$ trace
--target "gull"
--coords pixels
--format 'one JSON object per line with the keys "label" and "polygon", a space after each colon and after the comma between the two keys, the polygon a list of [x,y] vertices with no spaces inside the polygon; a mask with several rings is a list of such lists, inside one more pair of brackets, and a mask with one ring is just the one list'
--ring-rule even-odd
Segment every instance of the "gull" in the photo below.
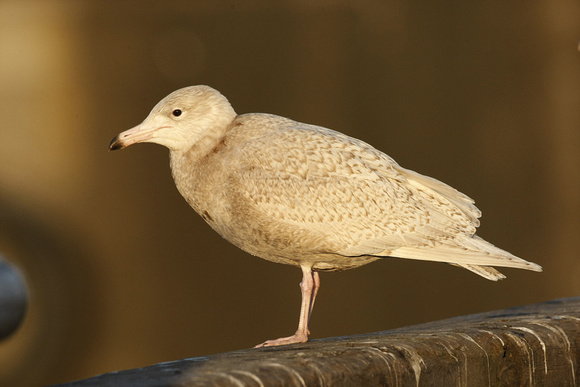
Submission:
{"label": "gull", "polygon": [[160,101],[141,124],[117,135],[110,143],[110,150],[121,149],[137,143],[155,143],[169,148],[171,172],[178,190],[192,208],[221,236],[244,251],[269,261],[301,267],[303,276],[300,286],[302,298],[298,328],[294,335],[266,341],[256,347],[284,345],[308,341],[310,316],[320,284],[319,272],[351,269],[388,257],[444,262],[466,269],[492,281],[506,278],[492,266],[541,271],[541,266],[517,257],[475,235],[481,214],[472,199],[446,184],[402,167],[389,156],[366,143],[333,130],[270,114],[256,113],[238,115],[224,96],[209,86],[199,85],[179,89]]}

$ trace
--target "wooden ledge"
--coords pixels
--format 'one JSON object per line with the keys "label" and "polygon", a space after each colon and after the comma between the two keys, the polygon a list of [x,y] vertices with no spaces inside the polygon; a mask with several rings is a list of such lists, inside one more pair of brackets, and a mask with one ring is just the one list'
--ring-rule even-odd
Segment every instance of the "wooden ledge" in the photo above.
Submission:
{"label": "wooden ledge", "polygon": [[580,296],[486,313],[466,316],[376,333],[318,340],[290,346],[243,350],[157,364],[148,367],[110,373],[75,382],[59,385],[63,387],[118,386],[158,387],[165,386],[374,386],[493,386],[497,385],[574,386],[580,384]]}

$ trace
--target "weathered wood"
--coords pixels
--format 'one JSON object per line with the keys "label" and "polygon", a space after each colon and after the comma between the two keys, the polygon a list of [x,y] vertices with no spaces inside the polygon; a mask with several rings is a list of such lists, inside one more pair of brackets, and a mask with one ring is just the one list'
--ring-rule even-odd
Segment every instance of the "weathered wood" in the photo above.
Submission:
{"label": "weathered wood", "polygon": [[148,367],[106,374],[80,381],[61,385],[71,387],[105,386],[138,386],[142,387],[179,386],[326,386],[356,385],[373,386],[572,386],[580,384],[580,297],[576,297],[486,313],[461,317],[377,333],[319,340],[283,347],[251,349],[162,363]]}

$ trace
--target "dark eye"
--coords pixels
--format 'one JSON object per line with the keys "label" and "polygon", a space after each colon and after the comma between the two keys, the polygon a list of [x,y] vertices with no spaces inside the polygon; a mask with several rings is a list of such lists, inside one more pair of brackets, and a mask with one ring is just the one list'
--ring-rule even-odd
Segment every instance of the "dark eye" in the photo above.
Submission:
{"label": "dark eye", "polygon": [[175,109],[176,110],[173,110],[172,114],[174,115],[172,116],[179,117],[182,113],[183,112],[179,109]]}

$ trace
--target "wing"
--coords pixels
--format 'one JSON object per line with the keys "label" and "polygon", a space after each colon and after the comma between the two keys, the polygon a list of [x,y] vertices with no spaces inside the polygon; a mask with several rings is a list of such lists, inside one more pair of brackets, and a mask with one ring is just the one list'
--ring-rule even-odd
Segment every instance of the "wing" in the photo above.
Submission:
{"label": "wing", "polygon": [[285,120],[286,126],[254,139],[244,147],[240,159],[242,166],[237,173],[238,181],[254,214],[261,214],[263,219],[276,219],[271,225],[273,234],[280,232],[279,224],[286,224],[285,232],[294,236],[293,240],[286,238],[287,243],[310,245],[312,251],[350,256],[385,256],[446,262],[463,267],[487,278],[497,280],[503,276],[495,270],[478,266],[503,266],[541,271],[539,266],[520,259],[474,235],[481,215],[472,199],[444,183],[401,167],[390,157],[361,141],[328,129]]}
{"label": "wing", "polygon": [[471,199],[442,183],[401,168],[393,159],[365,143],[328,129],[293,122],[281,130],[272,131],[246,144],[238,161],[242,166],[236,172],[238,183],[257,212],[303,230],[321,233],[340,249],[331,253],[347,255],[371,255],[388,252],[403,247],[428,247],[460,235],[473,235],[478,224],[479,212]]}

